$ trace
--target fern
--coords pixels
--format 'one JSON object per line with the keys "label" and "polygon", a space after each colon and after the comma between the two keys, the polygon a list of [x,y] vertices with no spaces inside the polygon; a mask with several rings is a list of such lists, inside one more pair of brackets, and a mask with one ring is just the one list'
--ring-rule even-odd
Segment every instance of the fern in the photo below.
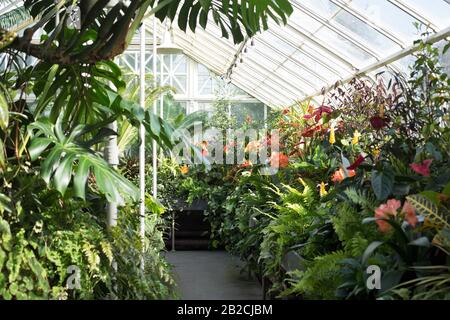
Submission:
{"label": "fern", "polygon": [[112,248],[110,243],[106,241],[101,241],[100,243],[101,249],[104,254],[107,258],[110,263],[111,265],[113,261],[113,255]]}
{"label": "fern", "polygon": [[83,242],[83,252],[86,258],[88,263],[88,267],[91,272],[98,272],[99,270],[100,261],[100,257],[97,251],[93,245],[87,242]]}
{"label": "fern", "polygon": [[363,236],[359,233],[356,233],[353,238],[350,239],[346,242],[345,247],[346,252],[350,253],[353,257],[358,257],[362,255],[366,249],[369,244],[369,241]]}
{"label": "fern", "polygon": [[364,191],[358,190],[352,187],[348,187],[344,192],[344,193],[353,204],[357,204],[366,209],[367,207],[370,210],[376,206],[376,202],[374,198],[373,197],[368,195],[366,191]]}
{"label": "fern", "polygon": [[342,282],[342,277],[340,272],[341,266],[339,262],[347,257],[341,250],[333,253],[318,257],[314,260],[309,268],[305,271],[296,271],[289,273],[291,279],[287,281],[291,284],[291,288],[288,289],[281,294],[282,296],[293,295],[291,294],[302,296],[307,299],[319,299],[332,300],[336,299],[336,291]]}

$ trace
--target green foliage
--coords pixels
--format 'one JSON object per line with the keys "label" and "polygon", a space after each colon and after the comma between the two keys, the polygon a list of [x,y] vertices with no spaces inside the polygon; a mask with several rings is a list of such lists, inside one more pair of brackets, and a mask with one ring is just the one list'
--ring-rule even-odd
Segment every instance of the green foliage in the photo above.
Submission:
{"label": "green foliage", "polygon": [[354,188],[349,188],[344,191],[344,193],[347,197],[346,201],[339,202],[336,207],[334,215],[332,218],[333,226],[339,239],[345,247],[353,251],[357,249],[361,243],[364,243],[363,239],[367,241],[374,240],[377,238],[377,232],[373,227],[363,224],[362,219],[373,216],[373,209],[376,203],[374,199],[363,191],[358,190]]}
{"label": "green foliage", "polygon": [[288,280],[291,285],[289,289],[285,291],[282,295],[300,295],[306,299],[315,299],[336,300],[336,291],[342,282],[341,272],[340,274],[341,267],[339,263],[342,260],[347,256],[344,253],[339,251],[318,257],[313,261],[306,271],[295,271],[290,274],[290,279]]}

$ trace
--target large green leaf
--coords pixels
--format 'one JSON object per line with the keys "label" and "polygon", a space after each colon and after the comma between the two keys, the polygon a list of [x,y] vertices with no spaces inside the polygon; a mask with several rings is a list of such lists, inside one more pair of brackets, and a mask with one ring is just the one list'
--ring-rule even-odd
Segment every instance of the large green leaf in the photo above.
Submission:
{"label": "large green leaf", "polygon": [[391,193],[392,193],[394,185],[394,179],[392,173],[388,172],[384,172],[373,170],[372,175],[371,182],[373,190],[378,200],[382,201],[386,200]]}
{"label": "large green leaf", "polygon": [[103,158],[92,150],[87,148],[80,140],[81,136],[86,132],[84,126],[77,126],[72,132],[68,132],[65,136],[60,134],[61,129],[59,120],[55,125],[47,120],[40,120],[30,125],[30,130],[36,132],[32,139],[30,147],[30,153],[35,160],[39,155],[45,158],[41,166],[41,174],[43,179],[48,183],[56,188],[61,194],[65,194],[72,181],[75,195],[85,200],[85,190],[88,176],[91,174],[95,179],[96,186],[100,192],[106,196],[109,201],[121,204],[125,201],[135,201],[138,197],[138,191],[136,187],[112,168],[108,164]]}

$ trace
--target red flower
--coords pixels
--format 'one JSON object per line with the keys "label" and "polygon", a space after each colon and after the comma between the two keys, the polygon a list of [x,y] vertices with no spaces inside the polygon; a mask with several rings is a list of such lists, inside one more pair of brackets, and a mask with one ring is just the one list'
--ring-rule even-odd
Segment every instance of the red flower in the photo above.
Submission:
{"label": "red flower", "polygon": [[285,109],[281,112],[285,115],[289,114],[290,113],[290,109],[288,108]]}
{"label": "red flower", "polygon": [[306,120],[310,120],[313,116],[311,114],[307,114],[302,117]]}
{"label": "red flower", "polygon": [[208,155],[208,150],[204,149],[202,149],[201,153],[203,157],[204,155],[204,157]]}
{"label": "red flower", "polygon": [[431,164],[433,160],[431,159],[426,159],[428,160],[424,160],[422,164],[419,164],[413,163],[409,165],[412,170],[419,174],[423,176],[428,177],[430,176],[430,171],[429,169]]}
{"label": "red flower", "polygon": [[356,161],[350,166],[346,169],[349,170],[355,170],[365,161],[365,157],[364,156],[360,154]]}
{"label": "red flower", "polygon": [[252,162],[248,160],[244,162],[241,166],[243,168],[245,168],[253,166]]}
{"label": "red flower", "polygon": [[378,116],[377,116],[370,118],[370,122],[373,128],[377,130],[379,130],[385,127],[386,125],[386,123],[384,119]]}

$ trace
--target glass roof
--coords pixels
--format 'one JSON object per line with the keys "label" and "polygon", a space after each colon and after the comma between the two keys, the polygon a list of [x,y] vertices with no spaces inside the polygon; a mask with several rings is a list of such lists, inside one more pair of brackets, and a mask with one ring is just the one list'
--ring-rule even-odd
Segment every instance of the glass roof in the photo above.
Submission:
{"label": "glass roof", "polygon": [[[185,33],[173,26],[174,41],[191,58],[205,65],[219,75],[230,78],[231,82],[268,105],[274,107],[284,107],[309,96],[320,95],[321,90],[341,80],[347,79],[359,71],[374,65],[370,73],[383,67],[383,63],[389,57],[395,57],[388,65],[395,71],[406,71],[408,63],[412,59],[400,54],[412,45],[426,26],[434,33],[444,33],[445,37],[450,36],[450,1],[446,0],[292,0],[294,11],[286,26],[279,26],[273,23],[269,25],[269,30],[259,34],[242,45],[234,45],[232,41],[222,38],[220,29],[211,22],[205,30],[197,28],[195,34],[190,31]],[[158,22],[157,34],[160,39],[163,28]],[[152,23],[148,23],[148,29],[152,32]],[[418,31],[417,25],[422,25],[422,31]],[[397,53],[399,59],[395,62]]]}

